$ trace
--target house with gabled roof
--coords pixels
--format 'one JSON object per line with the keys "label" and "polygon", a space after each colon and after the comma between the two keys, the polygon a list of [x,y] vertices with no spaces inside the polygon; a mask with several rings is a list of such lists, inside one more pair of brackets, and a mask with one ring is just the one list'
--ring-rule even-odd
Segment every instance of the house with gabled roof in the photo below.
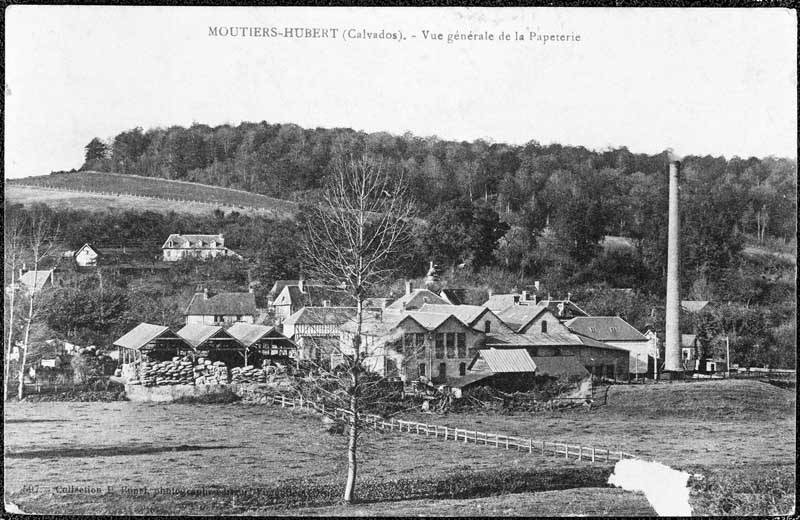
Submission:
{"label": "house with gabled roof", "polygon": [[482,306],[470,305],[444,305],[430,304],[426,303],[421,306],[418,312],[452,315],[468,325],[476,329],[486,333],[493,332],[514,332],[514,330],[504,323],[498,315],[487,308]]}
{"label": "house with gabled roof", "polygon": [[406,284],[406,289],[405,294],[386,307],[386,312],[399,312],[417,310],[425,304],[448,305],[447,301],[435,293],[427,289],[413,289],[412,282],[408,281]]}
{"label": "house with gabled roof", "polygon": [[242,344],[245,349],[245,364],[260,366],[262,359],[283,358],[297,358],[297,346],[288,338],[272,326],[254,324],[241,322],[237,322],[227,329],[228,333]]}
{"label": "house with gabled roof", "polygon": [[651,340],[620,317],[616,316],[583,316],[573,318],[565,322],[570,331],[579,335],[597,340],[612,346],[625,349],[630,352],[630,373],[640,375],[648,373],[648,366],[652,367],[653,360],[648,356],[651,352]]}
{"label": "house with gabled roof", "polygon": [[221,234],[170,234],[162,246],[163,260],[171,262],[177,261],[191,257],[204,259],[222,256],[229,256],[241,258],[241,256],[224,246],[224,236]]}
{"label": "house with gabled roof", "polygon": [[252,292],[223,292],[211,295],[206,288],[201,291],[196,291],[185,310],[186,324],[223,325],[237,322],[254,323],[258,312],[256,307],[255,296]]}
{"label": "house with gabled roof", "polygon": [[[404,312],[385,313],[366,320],[362,325],[361,344],[366,354],[365,365],[374,372],[389,377],[396,376],[404,380],[429,379],[435,382],[444,382],[450,376],[465,375],[467,365],[477,351],[483,347],[484,333],[470,326],[451,314],[411,311]],[[352,343],[355,332],[355,323],[347,323],[342,326],[340,349],[343,356],[352,353]]]}
{"label": "house with gabled roof", "polygon": [[289,284],[284,286],[272,302],[271,306],[277,323],[281,323],[295,313],[305,307],[328,307],[343,303],[347,297],[346,293],[340,288],[326,285],[309,285],[303,280],[299,280],[296,285]]}
{"label": "house with gabled roof", "polygon": [[96,267],[101,254],[98,249],[87,243],[86,243],[74,252],[73,257],[76,263],[80,267]]}

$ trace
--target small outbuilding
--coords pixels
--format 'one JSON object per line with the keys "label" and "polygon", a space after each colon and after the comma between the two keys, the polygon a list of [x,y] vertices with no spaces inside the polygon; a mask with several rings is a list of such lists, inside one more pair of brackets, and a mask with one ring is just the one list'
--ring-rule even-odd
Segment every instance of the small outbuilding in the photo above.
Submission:
{"label": "small outbuilding", "polygon": [[220,326],[193,323],[185,326],[176,333],[194,348],[199,356],[205,357],[211,361],[223,361],[228,366],[245,366],[245,353],[246,347],[238,340]]}

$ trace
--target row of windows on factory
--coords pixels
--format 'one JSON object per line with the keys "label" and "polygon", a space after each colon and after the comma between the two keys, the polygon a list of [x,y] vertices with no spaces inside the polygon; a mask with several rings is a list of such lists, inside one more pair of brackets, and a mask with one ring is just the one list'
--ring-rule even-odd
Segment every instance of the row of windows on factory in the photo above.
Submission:
{"label": "row of windows on factory", "polygon": [[[437,360],[446,358],[450,359],[467,357],[466,333],[436,333],[434,344],[434,356]],[[425,357],[426,353],[426,347],[425,338],[426,334],[422,333],[414,333],[410,334],[404,334],[402,345],[396,345],[399,353],[409,356]],[[470,351],[470,355],[474,354]]]}

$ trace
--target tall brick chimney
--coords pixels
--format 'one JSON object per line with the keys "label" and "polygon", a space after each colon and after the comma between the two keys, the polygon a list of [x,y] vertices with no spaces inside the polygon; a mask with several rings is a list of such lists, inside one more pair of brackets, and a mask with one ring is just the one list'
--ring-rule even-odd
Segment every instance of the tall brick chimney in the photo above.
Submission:
{"label": "tall brick chimney", "polygon": [[682,371],[681,358],[680,313],[680,222],[679,199],[680,163],[679,157],[669,150],[669,195],[668,218],[668,247],[665,330],[665,371]]}

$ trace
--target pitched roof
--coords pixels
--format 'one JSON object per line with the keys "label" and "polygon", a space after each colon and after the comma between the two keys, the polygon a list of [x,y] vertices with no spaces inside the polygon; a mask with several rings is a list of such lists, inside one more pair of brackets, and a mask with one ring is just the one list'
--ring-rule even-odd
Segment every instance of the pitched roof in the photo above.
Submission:
{"label": "pitched roof", "polygon": [[601,341],[646,341],[647,339],[644,335],[620,317],[614,316],[605,316],[601,317],[576,317],[569,320],[565,324],[569,329],[576,333]]}
{"label": "pitched roof", "polygon": [[515,304],[515,296],[517,304],[519,301],[520,294],[516,293],[511,293],[509,294],[492,294],[487,301],[483,303],[483,306],[495,311],[500,311]]}
{"label": "pitched roof", "polygon": [[340,325],[350,321],[356,316],[356,308],[352,307],[316,307],[308,306],[302,308],[291,315],[284,321],[284,326],[301,325],[314,325],[325,324]]}
{"label": "pitched roof", "polygon": [[149,343],[159,338],[163,337],[169,339],[179,339],[176,334],[170,331],[168,327],[146,323],[141,323],[127,333],[115,341],[113,344],[120,347],[138,350]]}
{"label": "pitched roof", "polygon": [[507,325],[513,329],[518,331],[534,319],[547,310],[547,307],[543,305],[513,305],[501,310],[496,312],[496,315]]}
{"label": "pitched roof", "polygon": [[482,316],[485,312],[491,312],[488,308],[480,306],[468,305],[430,304],[426,303],[421,306],[418,312],[453,315],[464,323],[471,325]]}
{"label": "pitched roof", "polygon": [[534,372],[537,368],[526,349],[504,349],[500,350],[490,349],[479,350],[477,355],[485,361],[490,371],[495,374],[500,373]]}
{"label": "pitched roof", "polygon": [[416,289],[404,295],[385,308],[390,311],[400,311],[404,309],[409,310],[414,310],[419,308],[426,303],[445,305],[448,303],[444,299],[427,289]]}
{"label": "pitched roof", "polygon": [[571,319],[575,317],[579,317],[588,316],[588,314],[573,302],[569,300],[544,300],[540,303],[546,307],[560,320]]}
{"label": "pitched roof", "polygon": [[240,341],[244,345],[249,347],[264,337],[272,333],[279,334],[273,326],[259,325],[241,322],[237,322],[227,329],[228,334]]}
{"label": "pitched roof", "polygon": [[466,289],[456,288],[445,288],[440,291],[440,296],[448,302],[453,305],[463,305],[466,303],[466,299],[467,293]]}
{"label": "pitched roof", "polygon": [[545,375],[553,377],[565,377],[576,376],[585,377],[590,375],[585,366],[580,363],[576,356],[536,356],[531,358],[536,367],[536,375]]}
{"label": "pitched roof", "polygon": [[101,256],[101,252],[95,247],[88,243],[85,243],[85,244],[75,251],[72,256],[76,256],[83,250],[88,248],[89,249],[95,253],[96,255]]}
{"label": "pitched roof", "polygon": [[[290,285],[298,286],[301,280],[276,280],[273,285],[270,291],[269,290],[269,295],[273,297],[277,296],[282,291],[285,286]],[[311,280],[304,280],[304,286],[314,286],[321,285],[319,282]]]}
{"label": "pitched roof", "polygon": [[162,246],[162,249],[167,248],[170,241],[175,243],[174,247],[178,247],[203,248],[210,247],[211,242],[215,242],[218,248],[224,246],[224,239],[222,234],[170,234]]}
{"label": "pitched roof", "polygon": [[247,292],[228,292],[224,293],[219,293],[204,299],[204,294],[200,293],[194,294],[184,314],[187,315],[256,315],[256,311],[255,294]]}
{"label": "pitched roof", "polygon": [[29,289],[33,289],[34,292],[41,291],[49,280],[52,282],[53,270],[41,270],[35,271],[31,270],[26,272],[18,279],[19,283]]}
{"label": "pitched roof", "polygon": [[207,325],[194,323],[186,325],[177,332],[177,335],[185,340],[195,348],[203,344],[212,338],[225,339],[235,339],[220,326]]}
{"label": "pitched roof", "polygon": [[545,333],[537,332],[525,333],[527,334],[511,333],[490,333],[486,335],[486,346],[498,347],[529,346],[547,346],[570,345],[581,345],[582,341],[575,334],[559,332]]}
{"label": "pitched roof", "polygon": [[627,352],[627,350],[622,348],[613,346],[594,339],[577,334],[561,332],[556,332],[544,333],[535,331],[523,334],[515,333],[492,333],[486,334],[486,346],[496,348],[550,346],[581,345],[612,350],[622,350]]}
{"label": "pitched roof", "polygon": [[696,335],[692,334],[681,334],[681,343],[682,347],[693,347],[695,343],[696,339]]}
{"label": "pitched roof", "polygon": [[[324,301],[331,300],[340,299],[342,295],[342,291],[329,286],[315,285],[310,285],[304,284],[303,292],[298,285],[286,285],[276,297],[288,290],[289,305],[296,307],[299,306],[322,306]],[[284,302],[278,305],[286,305]]]}
{"label": "pitched roof", "polygon": [[464,375],[455,377],[451,376],[446,376],[446,385],[453,388],[463,388],[476,382],[494,375],[490,372],[472,372]]}
{"label": "pitched roof", "polygon": [[685,311],[694,313],[702,311],[710,302],[708,301],[686,300],[681,301],[681,306]]}

